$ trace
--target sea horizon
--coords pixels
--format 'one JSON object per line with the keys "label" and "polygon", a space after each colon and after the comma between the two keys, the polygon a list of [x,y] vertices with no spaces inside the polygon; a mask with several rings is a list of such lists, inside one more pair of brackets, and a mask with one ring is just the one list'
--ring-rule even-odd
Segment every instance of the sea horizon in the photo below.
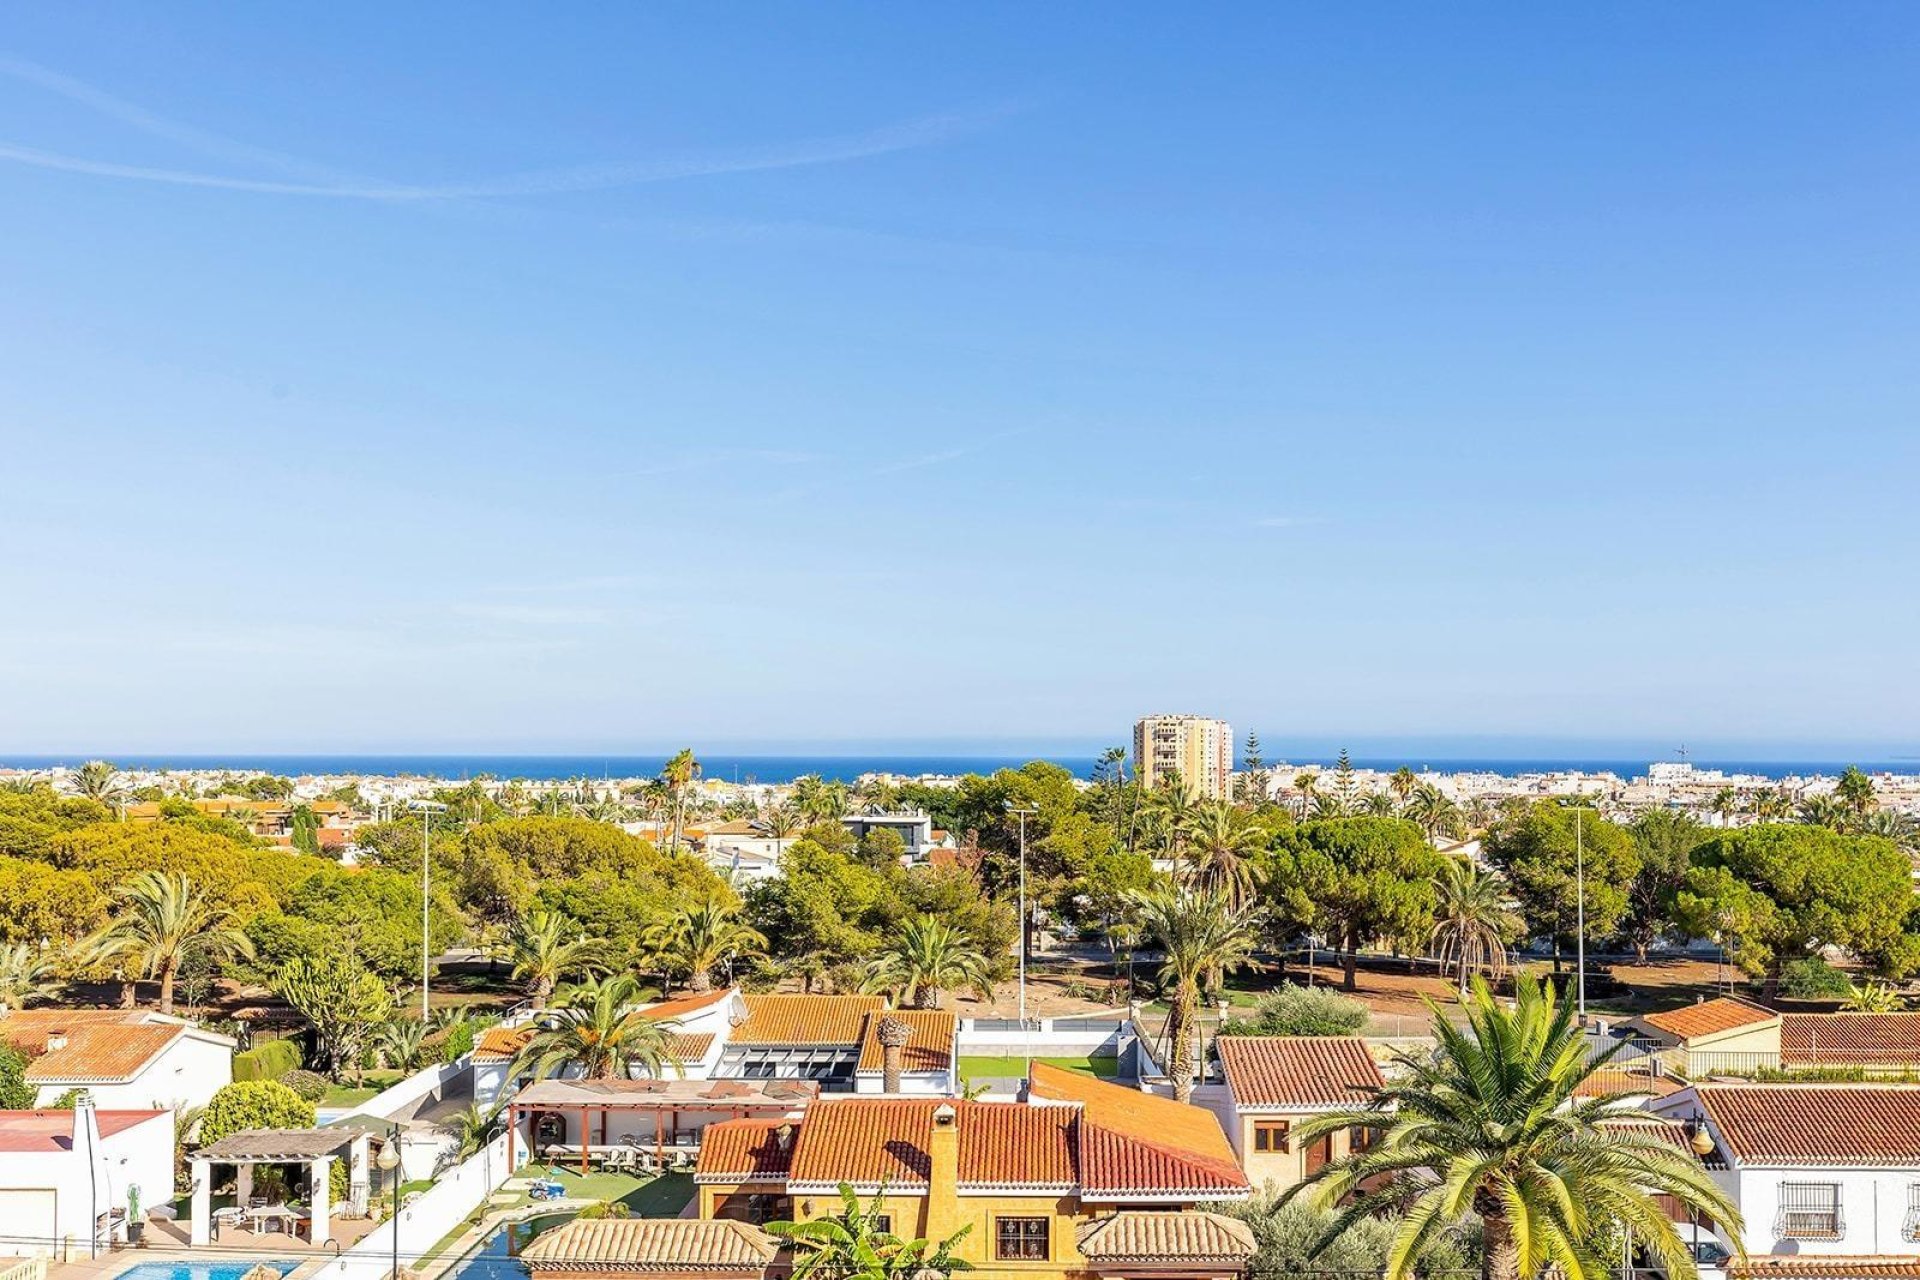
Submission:
{"label": "sea horizon", "polygon": [[[233,752],[41,753],[0,754],[0,769],[34,770],[78,765],[92,759],[106,759],[124,771],[224,771],[294,777],[346,775],[433,778],[456,782],[482,777],[536,781],[637,778],[658,775],[668,754]],[[704,778],[730,782],[778,785],[809,775],[850,782],[870,773],[916,776],[988,773],[1038,760],[1060,765],[1082,779],[1093,776],[1098,756],[1067,753],[814,752],[810,753],[717,753],[699,756]],[[1627,778],[1645,775],[1650,764],[1677,762],[1671,759],[1587,755],[1427,756],[1388,753],[1350,756],[1354,768],[1388,772],[1404,766],[1417,772],[1523,774],[1563,772],[1612,773]],[[1693,757],[1687,761],[1699,769],[1774,778],[1838,773],[1852,764],[1870,773],[1920,774],[1920,757],[1763,759]],[[1336,756],[1302,755],[1265,761],[1269,769],[1333,766]]]}

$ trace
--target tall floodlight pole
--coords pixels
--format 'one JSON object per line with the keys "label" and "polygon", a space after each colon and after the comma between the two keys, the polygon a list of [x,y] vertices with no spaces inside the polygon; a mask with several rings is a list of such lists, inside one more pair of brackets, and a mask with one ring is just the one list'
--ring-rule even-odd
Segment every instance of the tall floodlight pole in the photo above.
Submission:
{"label": "tall floodlight pole", "polygon": [[1584,946],[1584,868],[1583,845],[1583,811],[1576,805],[1576,893],[1577,921],[1576,925],[1577,1001],[1579,1022],[1584,1027],[1586,1020],[1586,1000]]}
{"label": "tall floodlight pole", "polygon": [[1029,922],[1026,881],[1026,819],[1037,813],[1037,809],[1019,808],[1009,811],[1018,817],[1019,827],[1018,850],[1018,891],[1020,922],[1018,954],[1018,1016],[1022,1026],[1028,1075],[1031,1069],[1031,1047],[1027,1024],[1026,979]]}
{"label": "tall floodlight pole", "polygon": [[424,1026],[430,1016],[429,994],[431,954],[429,920],[430,892],[430,835],[431,819],[434,812],[445,810],[446,806],[435,802],[420,801],[411,806],[423,816],[421,946],[422,958],[421,1020]]}

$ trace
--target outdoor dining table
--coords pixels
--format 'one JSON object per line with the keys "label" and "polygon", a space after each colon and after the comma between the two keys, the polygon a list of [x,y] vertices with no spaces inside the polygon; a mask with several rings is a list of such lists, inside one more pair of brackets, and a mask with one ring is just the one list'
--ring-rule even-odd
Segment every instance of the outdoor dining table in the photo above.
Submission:
{"label": "outdoor dining table", "polygon": [[268,1224],[277,1224],[284,1227],[288,1234],[298,1235],[298,1224],[306,1218],[305,1213],[285,1205],[272,1205],[245,1209],[244,1217],[253,1233],[259,1234],[268,1228]]}

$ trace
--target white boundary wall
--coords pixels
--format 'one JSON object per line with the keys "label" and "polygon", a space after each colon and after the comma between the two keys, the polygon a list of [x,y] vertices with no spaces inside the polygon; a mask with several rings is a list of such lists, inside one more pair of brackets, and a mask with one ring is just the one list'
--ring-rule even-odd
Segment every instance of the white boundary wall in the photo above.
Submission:
{"label": "white boundary wall", "polygon": [[504,1132],[471,1158],[439,1178],[434,1186],[392,1218],[313,1274],[310,1280],[381,1280],[393,1266],[394,1230],[398,1225],[400,1266],[409,1267],[473,1213],[508,1177]]}

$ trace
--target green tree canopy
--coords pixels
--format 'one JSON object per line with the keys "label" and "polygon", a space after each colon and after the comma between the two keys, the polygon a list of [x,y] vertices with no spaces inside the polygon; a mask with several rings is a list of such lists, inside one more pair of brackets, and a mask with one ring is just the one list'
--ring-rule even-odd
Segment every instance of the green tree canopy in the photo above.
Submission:
{"label": "green tree canopy", "polygon": [[1737,963],[1749,973],[1765,976],[1776,987],[1782,965],[1829,945],[1840,947],[1890,977],[1905,977],[1920,968],[1920,942],[1912,932],[1916,902],[1908,857],[1884,837],[1842,834],[1820,826],[1762,824],[1716,834],[1693,850],[1693,865],[1677,898],[1678,914],[1686,930],[1696,936],[1722,939]]}
{"label": "green tree canopy", "polygon": [[234,1133],[251,1129],[312,1128],[316,1122],[315,1104],[304,1100],[291,1088],[276,1081],[242,1081],[223,1086],[214,1093],[203,1112],[198,1133],[198,1145],[206,1146]]}
{"label": "green tree canopy", "polygon": [[1412,822],[1397,818],[1364,816],[1311,820],[1294,830],[1291,874],[1313,904],[1314,924],[1344,951],[1345,984],[1351,991],[1356,985],[1358,948],[1384,938],[1422,945],[1431,932],[1435,902],[1434,880],[1441,874],[1444,860]]}
{"label": "green tree canopy", "polygon": [[[417,880],[397,871],[380,868],[350,870],[323,862],[318,870],[302,879],[288,891],[284,909],[256,917],[247,927],[262,972],[273,972],[292,959],[346,949],[382,976],[395,980],[417,976],[420,965],[420,886]],[[429,940],[436,955],[461,939],[464,925],[445,885],[435,885],[430,895]]]}
{"label": "green tree canopy", "polygon": [[[1593,811],[1544,801],[1511,806],[1490,828],[1484,842],[1486,858],[1505,873],[1531,937],[1552,939],[1556,953],[1572,948],[1583,895],[1587,938],[1593,940],[1614,937],[1626,916],[1629,889],[1640,869],[1640,857],[1628,832]],[[1584,877],[1576,877],[1577,864],[1584,867]]]}

